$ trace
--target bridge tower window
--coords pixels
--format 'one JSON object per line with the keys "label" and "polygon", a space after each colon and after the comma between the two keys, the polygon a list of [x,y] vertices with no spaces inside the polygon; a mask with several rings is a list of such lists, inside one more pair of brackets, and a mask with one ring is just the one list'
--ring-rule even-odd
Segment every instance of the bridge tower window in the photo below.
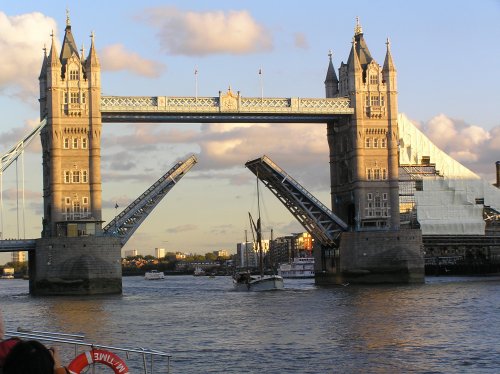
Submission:
{"label": "bridge tower window", "polygon": [[72,147],[73,149],[77,149],[78,147],[78,137],[77,139],[76,137],[72,139]]}
{"label": "bridge tower window", "polygon": [[69,149],[70,147],[70,139],[67,137],[66,136],[63,140],[63,148],[65,149]]}
{"label": "bridge tower window", "polygon": [[372,169],[367,169],[367,180],[372,180]]}
{"label": "bridge tower window", "polygon": [[374,169],[373,174],[373,178],[376,180],[380,180],[380,169],[376,168],[378,169]]}
{"label": "bridge tower window", "polygon": [[86,197],[82,197],[82,204],[84,205],[88,205],[88,197],[84,196]]}
{"label": "bridge tower window", "polygon": [[370,75],[369,80],[370,84],[378,84],[378,75],[373,73],[371,74]]}
{"label": "bridge tower window", "polygon": [[72,176],[72,182],[75,183],[80,183],[80,172],[78,171],[73,171]]}
{"label": "bridge tower window", "polygon": [[370,106],[370,95],[366,95],[365,100],[365,106],[368,107]]}
{"label": "bridge tower window", "polygon": [[381,106],[385,106],[385,99],[384,95],[381,95],[380,98],[380,104]]}
{"label": "bridge tower window", "polygon": [[71,69],[73,70],[70,70],[69,79],[72,80],[78,80],[79,78],[79,71],[75,69]]}
{"label": "bridge tower window", "polygon": [[84,92],[82,92],[81,97],[81,102],[82,104],[86,104],[86,93]]}
{"label": "bridge tower window", "polygon": [[71,92],[70,95],[70,103],[73,104],[78,104],[79,102],[79,93],[77,92]]}
{"label": "bridge tower window", "polygon": [[380,147],[382,148],[386,148],[386,139],[384,138],[382,138],[380,142]]}
{"label": "bridge tower window", "polygon": [[371,146],[371,138],[366,138],[365,141],[365,146],[366,148],[370,148]]}
{"label": "bridge tower window", "polygon": [[65,204],[68,205],[69,205],[71,201],[70,202],[70,197],[65,197]]}
{"label": "bridge tower window", "polygon": [[82,183],[87,183],[88,181],[88,171],[86,170],[82,170],[81,175]]}
{"label": "bridge tower window", "polygon": [[371,193],[367,193],[367,200],[372,200],[373,198],[373,194]]}
{"label": "bridge tower window", "polygon": [[64,171],[64,183],[71,183],[71,172],[69,171]]}
{"label": "bridge tower window", "polygon": [[379,140],[378,138],[374,138],[373,141],[373,148],[378,148]]}
{"label": "bridge tower window", "polygon": [[387,179],[387,171],[384,167],[382,170],[382,179],[385,180]]}
{"label": "bridge tower window", "polygon": [[370,102],[371,106],[379,106],[380,104],[380,100],[378,95],[374,95],[370,96]]}

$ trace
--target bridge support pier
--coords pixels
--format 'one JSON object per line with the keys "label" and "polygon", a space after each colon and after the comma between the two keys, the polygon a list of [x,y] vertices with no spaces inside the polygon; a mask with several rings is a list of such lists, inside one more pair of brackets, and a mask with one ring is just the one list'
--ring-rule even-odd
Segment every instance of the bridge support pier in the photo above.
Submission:
{"label": "bridge support pier", "polygon": [[424,262],[422,238],[420,230],[401,230],[399,231],[373,231],[343,232],[340,241],[340,257],[337,262],[337,266],[328,268],[324,271],[317,271],[315,282],[319,285],[327,285],[349,283],[357,284],[406,283],[424,283]]}
{"label": "bridge support pier", "polygon": [[69,237],[41,238],[36,241],[36,250],[31,252],[29,258],[30,280],[30,293],[34,295],[80,295],[103,294],[118,294],[122,293],[121,248],[120,239],[113,237],[88,236],[86,237]]}

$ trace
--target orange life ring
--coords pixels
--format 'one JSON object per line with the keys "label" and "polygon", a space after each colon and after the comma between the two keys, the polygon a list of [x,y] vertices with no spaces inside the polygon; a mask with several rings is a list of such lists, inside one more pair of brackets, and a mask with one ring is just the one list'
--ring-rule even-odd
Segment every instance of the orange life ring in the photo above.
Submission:
{"label": "orange life ring", "polygon": [[105,350],[97,349],[93,349],[90,351],[84,352],[79,355],[73,359],[67,368],[68,372],[72,374],[79,374],[87,366],[93,363],[100,363],[105,365],[113,369],[114,373],[119,374],[129,374],[129,370],[127,366],[123,360],[115,354],[111,352]]}

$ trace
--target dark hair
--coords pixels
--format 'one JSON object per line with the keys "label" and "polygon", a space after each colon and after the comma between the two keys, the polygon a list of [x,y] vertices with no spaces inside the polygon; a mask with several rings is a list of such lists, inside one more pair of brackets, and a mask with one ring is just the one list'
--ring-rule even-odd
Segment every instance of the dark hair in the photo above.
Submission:
{"label": "dark hair", "polygon": [[54,359],[50,351],[41,343],[35,340],[29,340],[27,341],[21,341],[14,346],[6,357],[3,369],[4,374],[54,374]]}

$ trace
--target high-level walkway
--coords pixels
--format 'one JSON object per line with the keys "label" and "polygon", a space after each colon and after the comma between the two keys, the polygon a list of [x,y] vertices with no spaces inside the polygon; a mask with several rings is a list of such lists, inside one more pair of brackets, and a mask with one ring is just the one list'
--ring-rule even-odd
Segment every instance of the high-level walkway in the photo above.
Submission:
{"label": "high-level walkway", "polygon": [[350,100],[346,98],[253,98],[240,97],[239,93],[233,93],[230,89],[225,93],[220,93],[218,97],[173,97],[157,96],[153,97],[145,96],[101,96],[101,108],[102,122],[178,122],[183,123],[230,122],[272,122],[276,123],[289,122],[326,123],[341,116],[349,115],[354,113],[354,109],[350,107]]}

